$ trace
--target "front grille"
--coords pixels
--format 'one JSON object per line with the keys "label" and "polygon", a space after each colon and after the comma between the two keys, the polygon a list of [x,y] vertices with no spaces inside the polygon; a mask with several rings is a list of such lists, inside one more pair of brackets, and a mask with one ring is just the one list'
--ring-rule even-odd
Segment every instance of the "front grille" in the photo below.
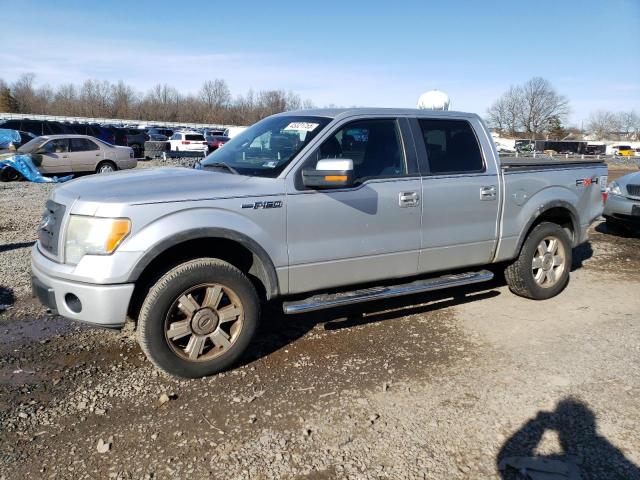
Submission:
{"label": "front grille", "polygon": [[627,186],[627,190],[628,194],[632,196],[636,196],[640,197],[640,185],[628,184]]}
{"label": "front grille", "polygon": [[46,206],[38,231],[39,244],[41,249],[55,256],[58,255],[58,242],[60,234],[61,226],[65,211],[65,206],[50,200],[46,202]]}

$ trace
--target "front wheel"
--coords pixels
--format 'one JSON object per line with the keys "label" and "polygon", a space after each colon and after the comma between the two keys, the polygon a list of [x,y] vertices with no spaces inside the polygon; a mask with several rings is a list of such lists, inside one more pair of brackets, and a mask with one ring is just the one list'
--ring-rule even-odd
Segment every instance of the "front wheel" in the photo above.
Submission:
{"label": "front wheel", "polygon": [[138,320],[137,337],[142,350],[156,367],[171,375],[187,378],[199,378],[217,373],[230,367],[237,361],[249,345],[258,325],[260,313],[260,302],[255,289],[247,277],[239,270],[230,264],[218,259],[202,258],[184,263],[169,271],[152,287],[143,303]]}
{"label": "front wheel", "polygon": [[554,223],[544,222],[535,227],[524,242],[518,258],[505,269],[505,277],[511,291],[520,296],[537,300],[548,299],[560,293],[567,285],[569,278],[569,273],[572,262],[572,252],[571,241],[566,231],[560,226]]}
{"label": "front wheel", "polygon": [[5,182],[17,181],[21,179],[22,175],[17,171],[11,167],[5,167],[0,173],[0,181]]}

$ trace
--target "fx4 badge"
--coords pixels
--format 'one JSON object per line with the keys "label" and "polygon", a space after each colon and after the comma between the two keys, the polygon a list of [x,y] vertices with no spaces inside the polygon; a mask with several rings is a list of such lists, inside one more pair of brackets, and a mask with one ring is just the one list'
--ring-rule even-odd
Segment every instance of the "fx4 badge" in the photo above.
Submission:
{"label": "fx4 badge", "polygon": [[579,187],[581,186],[586,187],[590,186],[593,183],[598,184],[599,182],[599,178],[595,178],[577,179],[576,182],[576,186]]}
{"label": "fx4 badge", "polygon": [[281,208],[283,205],[283,201],[277,200],[279,201],[261,201],[252,203],[248,203],[242,204],[242,209],[262,209]]}

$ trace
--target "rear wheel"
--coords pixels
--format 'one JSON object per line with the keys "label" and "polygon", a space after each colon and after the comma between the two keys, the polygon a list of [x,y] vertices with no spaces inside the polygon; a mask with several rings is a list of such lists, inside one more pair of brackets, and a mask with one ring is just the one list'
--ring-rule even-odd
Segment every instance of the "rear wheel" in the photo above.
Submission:
{"label": "rear wheel", "polygon": [[260,312],[258,295],[249,279],[239,270],[230,264],[219,259],[203,258],[184,263],[169,271],[152,287],[143,303],[138,320],[137,332],[138,340],[144,353],[155,366],[167,373],[178,377],[197,378],[214,374],[232,366],[240,357],[249,345],[258,324]]}
{"label": "rear wheel", "polygon": [[104,161],[99,164],[96,169],[96,173],[108,173],[115,172],[117,169],[116,165],[113,162],[109,161]]}
{"label": "rear wheel", "polygon": [[539,300],[551,298],[561,292],[567,286],[572,259],[571,241],[566,231],[560,226],[554,223],[544,222],[535,227],[530,233],[524,243],[517,259],[505,269],[505,277],[510,288],[516,294],[527,298]]}

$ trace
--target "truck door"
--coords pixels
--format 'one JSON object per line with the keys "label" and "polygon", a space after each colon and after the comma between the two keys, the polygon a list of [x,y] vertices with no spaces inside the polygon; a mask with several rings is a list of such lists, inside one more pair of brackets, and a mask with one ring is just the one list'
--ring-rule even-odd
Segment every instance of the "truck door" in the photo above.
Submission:
{"label": "truck door", "polygon": [[[485,137],[481,142],[477,133],[483,133],[481,121],[475,119],[424,118],[412,120],[421,171],[423,172],[422,196],[423,202],[422,237],[419,266],[421,273],[489,263],[492,258],[497,239],[499,206],[501,193],[498,174],[492,152]],[[485,159],[482,146],[487,155]]]}
{"label": "truck door", "polygon": [[[418,172],[414,149],[405,148],[403,138],[411,137],[407,119],[377,118],[352,121],[337,127],[311,155],[303,162],[287,185],[287,233],[289,253],[289,289],[293,293],[417,274],[420,240],[421,204],[421,181]],[[353,160],[356,184],[351,188],[312,190],[302,186],[302,169],[323,158],[341,158]]]}

